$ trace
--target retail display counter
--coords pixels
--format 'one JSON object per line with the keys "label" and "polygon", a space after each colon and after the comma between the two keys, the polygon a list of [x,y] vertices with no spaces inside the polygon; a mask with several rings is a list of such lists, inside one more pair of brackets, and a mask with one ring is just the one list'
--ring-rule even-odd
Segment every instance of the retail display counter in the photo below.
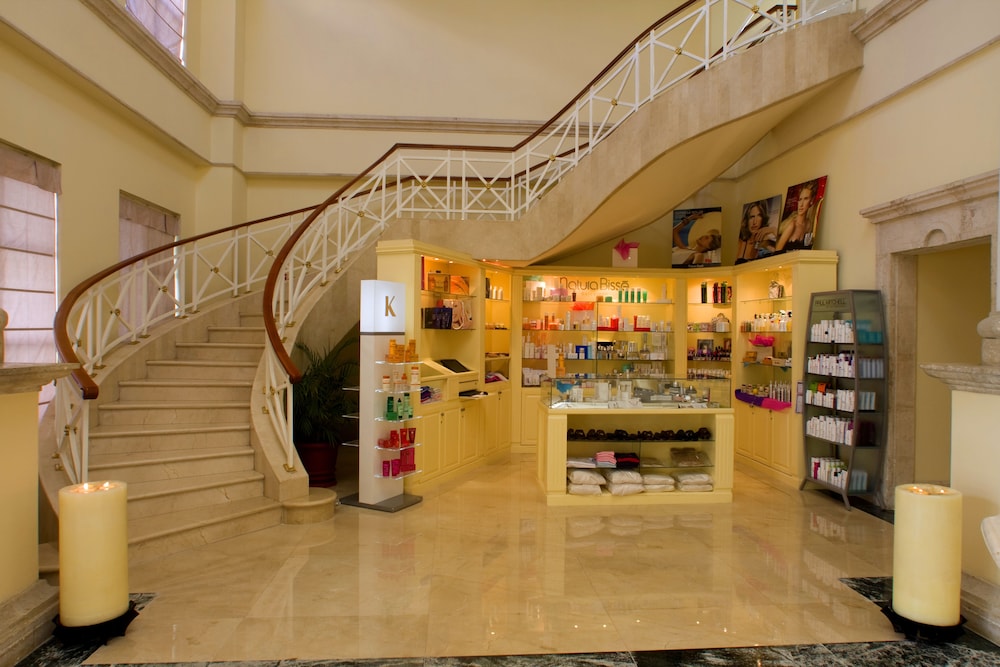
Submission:
{"label": "retail display counter", "polygon": [[734,424],[728,381],[642,377],[618,378],[558,378],[541,387],[538,416],[538,446],[537,475],[548,505],[611,505],[725,503],[732,501]]}

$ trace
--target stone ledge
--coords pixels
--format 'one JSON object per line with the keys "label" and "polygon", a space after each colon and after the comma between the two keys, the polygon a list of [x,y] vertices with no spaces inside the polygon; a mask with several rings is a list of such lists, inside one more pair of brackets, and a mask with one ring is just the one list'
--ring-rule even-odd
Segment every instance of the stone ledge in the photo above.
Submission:
{"label": "stone ledge", "polygon": [[994,643],[1000,643],[1000,588],[993,584],[967,574],[962,575],[962,597],[961,610],[966,619],[970,629]]}
{"label": "stone ledge", "polygon": [[954,391],[964,391],[974,393],[1000,395],[1000,366],[975,365],[965,364],[928,363],[919,365],[927,374],[944,382]]}
{"label": "stone ledge", "polygon": [[45,581],[38,581],[26,590],[0,604],[0,667],[11,667],[27,656],[50,637],[54,628],[53,620],[58,612],[58,588],[51,586]]}
{"label": "stone ledge", "polygon": [[322,522],[334,517],[337,494],[333,490],[319,487],[311,487],[307,498],[285,501],[283,505],[283,523],[297,525]]}

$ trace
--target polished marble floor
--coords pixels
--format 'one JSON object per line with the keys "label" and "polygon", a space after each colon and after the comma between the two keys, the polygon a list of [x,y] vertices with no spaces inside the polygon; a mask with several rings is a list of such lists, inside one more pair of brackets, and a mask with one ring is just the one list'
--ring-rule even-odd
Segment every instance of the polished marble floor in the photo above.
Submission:
{"label": "polished marble floor", "polygon": [[[940,645],[906,641],[880,611],[877,591],[892,579],[892,524],[860,510],[847,511],[839,499],[820,492],[779,488],[737,470],[733,505],[547,508],[534,479],[534,460],[516,458],[509,463],[488,466],[425,495],[421,504],[393,514],[340,505],[332,521],[304,526],[284,525],[131,566],[130,590],[146,594],[125,636],[73,653],[48,645],[21,664],[41,666],[207,663],[265,665],[709,665],[1000,665],[998,648],[967,631],[958,643]],[[338,494],[350,493],[357,481],[342,478]]]}

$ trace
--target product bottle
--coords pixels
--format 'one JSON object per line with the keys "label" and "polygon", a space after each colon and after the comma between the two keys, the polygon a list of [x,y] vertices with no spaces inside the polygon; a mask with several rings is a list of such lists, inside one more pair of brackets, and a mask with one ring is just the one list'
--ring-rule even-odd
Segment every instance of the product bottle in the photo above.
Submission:
{"label": "product bottle", "polygon": [[713,303],[720,303],[720,287],[718,282],[713,283]]}
{"label": "product bottle", "polygon": [[707,282],[701,282],[701,303],[707,303]]}

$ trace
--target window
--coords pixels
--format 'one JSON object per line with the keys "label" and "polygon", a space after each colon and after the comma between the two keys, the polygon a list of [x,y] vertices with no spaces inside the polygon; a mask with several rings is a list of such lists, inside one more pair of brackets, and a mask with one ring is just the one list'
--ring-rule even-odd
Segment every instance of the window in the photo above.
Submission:
{"label": "window", "polygon": [[[123,288],[128,292],[122,303],[122,320],[130,326],[142,328],[143,324],[174,312],[177,289],[172,250],[167,250],[147,258],[142,264],[123,269]],[[180,232],[180,221],[178,215],[127,194],[120,192],[119,205],[119,259],[124,260],[149,250],[175,242]]]}
{"label": "window", "polygon": [[183,63],[185,62],[184,37],[186,0],[126,0],[126,8],[153,36],[156,40]]}
{"label": "window", "polygon": [[[57,195],[60,190],[60,174],[57,166],[41,158],[0,143],[0,307],[7,312],[9,319],[4,335],[4,360],[8,362],[51,363],[57,360],[53,336],[53,321],[56,308],[56,237]],[[47,403],[55,392],[52,384],[42,388],[41,403]]]}

